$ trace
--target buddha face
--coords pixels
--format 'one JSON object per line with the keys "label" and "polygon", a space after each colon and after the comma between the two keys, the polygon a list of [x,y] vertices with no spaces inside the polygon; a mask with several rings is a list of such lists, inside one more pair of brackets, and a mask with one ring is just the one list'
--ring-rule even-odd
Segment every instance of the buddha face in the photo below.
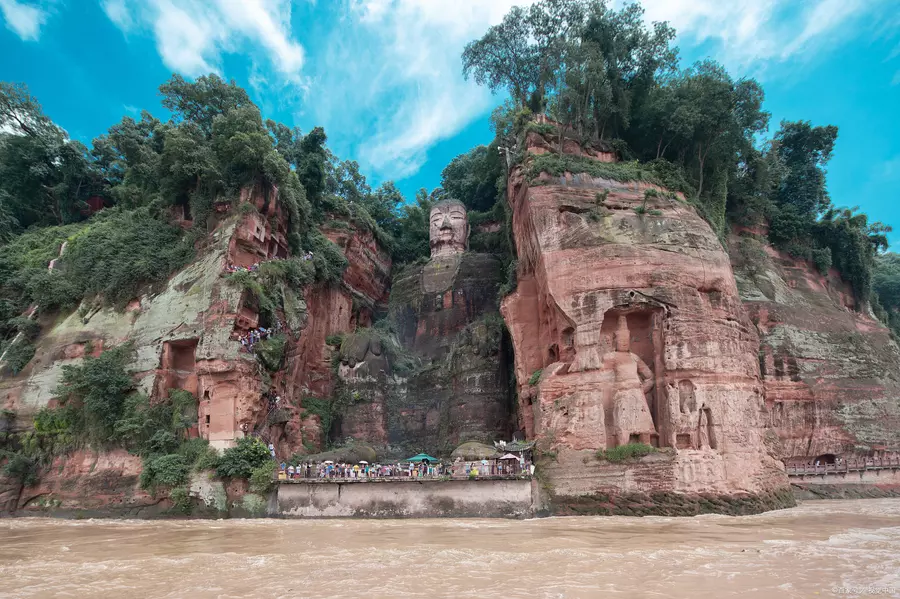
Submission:
{"label": "buddha face", "polygon": [[468,225],[465,207],[461,203],[449,202],[436,204],[432,209],[430,215],[430,244],[432,257],[461,253],[466,250],[468,234]]}

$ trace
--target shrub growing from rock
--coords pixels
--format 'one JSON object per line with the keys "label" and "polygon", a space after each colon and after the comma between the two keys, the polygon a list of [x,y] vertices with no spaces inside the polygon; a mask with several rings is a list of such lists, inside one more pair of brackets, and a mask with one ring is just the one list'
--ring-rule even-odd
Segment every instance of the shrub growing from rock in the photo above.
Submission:
{"label": "shrub growing from rock", "polygon": [[598,450],[596,455],[598,459],[604,460],[610,462],[617,463],[639,458],[648,455],[657,451],[654,447],[641,443],[631,443],[606,450]]}
{"label": "shrub growing from rock", "polygon": [[216,471],[218,476],[223,477],[249,479],[255,469],[267,464],[271,461],[269,450],[261,440],[255,437],[245,437],[238,440],[236,446],[226,449],[219,461]]}

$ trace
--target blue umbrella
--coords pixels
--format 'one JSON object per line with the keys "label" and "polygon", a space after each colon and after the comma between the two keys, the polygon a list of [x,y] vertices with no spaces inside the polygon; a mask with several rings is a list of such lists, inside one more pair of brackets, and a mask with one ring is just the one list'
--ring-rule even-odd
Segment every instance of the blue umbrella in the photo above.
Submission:
{"label": "blue umbrella", "polygon": [[435,462],[439,462],[439,459],[428,455],[423,453],[421,453],[405,460],[408,462],[427,462],[431,463]]}

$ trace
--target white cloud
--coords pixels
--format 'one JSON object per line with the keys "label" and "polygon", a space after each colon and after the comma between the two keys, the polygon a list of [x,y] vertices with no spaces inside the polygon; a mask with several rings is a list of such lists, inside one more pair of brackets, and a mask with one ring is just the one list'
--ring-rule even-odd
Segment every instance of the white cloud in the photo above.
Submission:
{"label": "white cloud", "polygon": [[100,0],[104,10],[110,20],[126,33],[138,31],[149,32],[154,36],[160,56],[168,67],[188,76],[198,76],[212,71],[219,72],[224,53],[241,52],[255,59],[264,58],[269,61],[277,74],[284,79],[297,83],[302,82],[301,72],[305,57],[303,47],[293,38],[290,25],[291,5],[290,0],[146,0],[138,2],[123,0]]}
{"label": "white cloud", "polygon": [[[382,175],[399,178],[416,172],[426,159],[427,150],[441,140],[453,136],[500,101],[481,88],[462,80],[460,54],[465,44],[483,34],[490,25],[498,23],[513,5],[531,5],[531,0],[351,0],[351,10],[329,40],[326,63],[318,66],[312,95],[323,97],[324,103],[314,111],[334,135],[343,127],[358,128],[347,137],[358,141],[357,154],[363,165]],[[678,43],[684,48],[709,44],[712,54],[737,74],[762,74],[768,66],[818,55],[835,45],[838,37],[848,34],[850,20],[885,2],[880,0],[812,0],[802,3],[768,0],[643,0],[647,21],[669,21],[679,33]],[[359,117],[372,114],[368,126],[360,127]]]}
{"label": "white cloud", "polygon": [[499,22],[515,1],[443,0],[354,0],[339,29],[330,35],[322,64],[316,65],[311,96],[323,100],[310,107],[314,114],[333,134],[348,128],[344,137],[356,147],[354,152],[365,169],[384,177],[401,178],[415,173],[427,159],[427,152],[434,144],[455,134],[498,102],[488,91],[462,79],[460,55],[465,44],[481,35],[488,26]]}
{"label": "white cloud", "polygon": [[[165,65],[190,77],[222,69],[224,54],[243,53],[251,57],[250,82],[265,110],[275,104],[288,105],[296,115],[325,126],[338,153],[354,157],[379,178],[401,178],[415,173],[427,159],[427,152],[439,141],[452,137],[501,101],[483,88],[462,79],[460,54],[466,43],[482,35],[490,25],[498,23],[513,5],[527,5],[534,0],[348,0],[317,3],[320,10],[331,9],[331,18],[310,22],[308,30],[294,32],[291,27],[291,0],[100,0],[109,18],[127,34],[141,32],[152,34]],[[774,65],[804,61],[831,51],[843,39],[860,31],[854,20],[864,16],[875,23],[874,14],[892,2],[888,0],[643,0],[647,21],[668,20],[679,33],[678,44],[685,50],[700,46],[736,73],[764,77]],[[315,52],[308,61],[300,44],[314,42]]]}
{"label": "white cloud", "polygon": [[7,28],[14,32],[24,41],[37,41],[40,36],[40,29],[49,17],[49,12],[42,3],[34,2],[27,3],[20,0],[0,0],[0,11],[6,23]]}
{"label": "white cloud", "polygon": [[732,69],[757,73],[774,63],[783,63],[788,60],[813,58],[834,48],[848,37],[859,33],[859,29],[852,26],[854,20],[866,18],[869,25],[874,26],[873,14],[888,13],[890,0],[808,0],[801,2],[777,0],[643,0],[647,21],[668,21],[677,30],[682,47],[705,42],[713,43],[716,58]]}

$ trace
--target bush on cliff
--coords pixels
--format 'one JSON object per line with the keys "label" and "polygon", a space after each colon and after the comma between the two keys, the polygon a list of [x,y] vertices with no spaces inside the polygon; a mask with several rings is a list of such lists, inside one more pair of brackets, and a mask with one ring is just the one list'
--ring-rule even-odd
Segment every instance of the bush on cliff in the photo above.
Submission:
{"label": "bush on cliff", "polygon": [[218,467],[221,457],[218,451],[214,448],[207,445],[199,454],[194,464],[195,471],[216,470]]}
{"label": "bush on cliff", "polygon": [[149,398],[142,394],[135,394],[127,398],[122,415],[116,422],[114,439],[122,444],[131,452],[145,457],[176,452],[182,444],[191,442],[184,440],[186,429],[196,423],[197,401],[193,395],[183,390],[170,389],[167,398],[151,404]]}
{"label": "bush on cliff", "polygon": [[76,366],[62,366],[62,379],[55,392],[61,405],[73,408],[72,415],[74,419],[72,423],[75,435],[97,445],[109,444],[115,437],[115,425],[122,416],[127,396],[136,389],[131,374],[125,369],[132,359],[133,347],[130,343],[103,352],[99,357],[86,357],[82,363]]}
{"label": "bush on cliff", "polygon": [[34,459],[19,453],[0,451],[0,458],[5,457],[7,460],[0,471],[5,476],[17,480],[24,486],[29,486],[35,484],[38,479],[38,462]]}
{"label": "bush on cliff", "polygon": [[6,347],[0,348],[1,353],[4,349],[6,353],[4,360],[5,365],[13,375],[17,374],[24,369],[34,356],[36,349],[34,345],[21,337],[18,341],[12,342]]}
{"label": "bush on cliff", "polygon": [[171,513],[187,516],[185,515],[190,515],[193,509],[193,502],[188,488],[184,487],[176,487],[171,490],[169,494],[169,499],[171,500],[173,505],[171,509]]}
{"label": "bush on cliff", "polygon": [[331,429],[335,416],[335,410],[332,400],[308,396],[302,398],[301,403],[302,409],[301,414],[301,418],[307,418],[311,416],[318,416],[320,422],[319,427],[324,435],[328,435]]}
{"label": "bush on cliff", "polygon": [[123,412],[115,427],[115,439],[130,451],[142,457],[143,465],[141,484],[143,488],[154,489],[159,486],[177,486],[185,483],[191,469],[196,467],[209,448],[207,440],[197,438],[187,439],[187,429],[195,424],[197,419],[197,399],[185,390],[170,389],[167,398],[153,403],[143,394],[135,394],[127,398]]}
{"label": "bush on cliff", "polygon": [[43,408],[37,412],[34,418],[32,430],[20,435],[21,452],[42,462],[47,462],[54,456],[68,452],[84,442],[76,433],[75,424],[77,417],[75,408],[70,405],[57,408]]}
{"label": "bush on cliff", "polygon": [[253,469],[249,478],[249,490],[254,493],[265,494],[269,492],[274,485],[274,479],[275,467],[273,462],[270,460],[264,464]]}
{"label": "bush on cliff", "polygon": [[310,235],[306,244],[312,253],[312,263],[315,268],[316,280],[328,283],[336,283],[340,281],[349,263],[340,248],[318,231]]}
{"label": "bush on cliff", "polygon": [[597,450],[596,457],[601,460],[605,460],[609,462],[617,463],[640,458],[658,451],[654,447],[641,443],[630,443],[625,445],[621,445],[614,448],[603,450]]}
{"label": "bush on cliff", "polygon": [[900,255],[891,252],[877,258],[873,279],[873,286],[876,296],[880,301],[878,306],[882,313],[882,320],[888,323],[895,336],[900,336]]}
{"label": "bush on cliff", "polygon": [[254,353],[262,366],[270,372],[276,372],[281,369],[284,363],[286,338],[284,335],[277,335],[258,342],[254,346]]}
{"label": "bush on cliff", "polygon": [[92,219],[89,225],[71,237],[60,264],[61,272],[75,287],[81,296],[99,295],[108,303],[121,305],[138,296],[142,285],[162,281],[187,263],[195,255],[191,241],[181,230],[154,217],[145,209],[130,211],[111,209],[100,213]]}
{"label": "bush on cliff", "polygon": [[183,484],[187,479],[190,470],[190,466],[184,457],[178,454],[167,454],[157,456],[144,460],[140,480],[142,488],[153,489],[158,485],[163,486],[174,487]]}
{"label": "bush on cliff", "polygon": [[269,451],[265,444],[259,439],[255,437],[244,437],[239,439],[236,445],[225,450],[219,461],[216,471],[218,476],[228,478],[240,478],[249,479],[255,468],[272,463]]}

